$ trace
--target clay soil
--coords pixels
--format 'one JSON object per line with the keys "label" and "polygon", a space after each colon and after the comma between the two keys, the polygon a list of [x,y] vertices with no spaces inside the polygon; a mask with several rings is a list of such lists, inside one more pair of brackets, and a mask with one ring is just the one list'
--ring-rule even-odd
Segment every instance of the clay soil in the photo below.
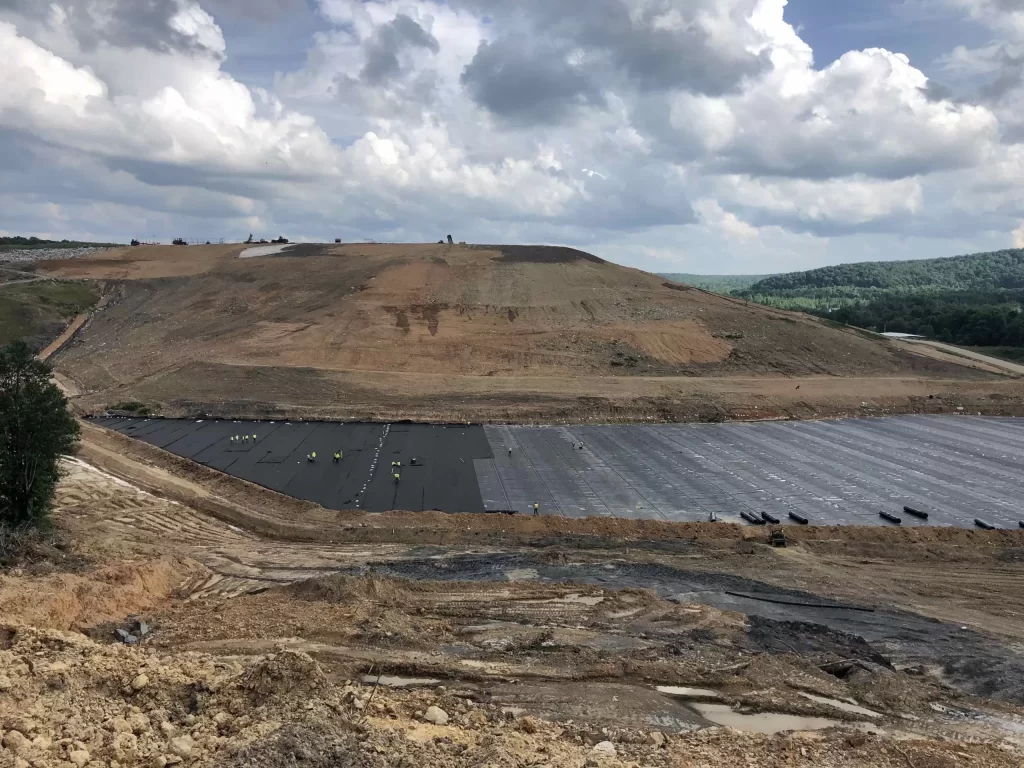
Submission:
{"label": "clay soil", "polygon": [[[482,515],[335,513],[276,495],[86,424],[82,454],[69,462],[57,499],[56,522],[77,545],[76,569],[10,571],[0,575],[0,765],[31,766],[575,766],[1019,766],[1024,758],[1024,664],[1017,646],[1024,627],[1024,531],[810,528],[792,531],[787,549],[769,548],[759,532],[737,526]],[[739,713],[804,717],[774,735],[716,727],[683,699],[655,691],[665,685],[703,688]],[[714,604],[724,591],[774,593],[802,603],[835,601],[874,612],[829,609],[799,623],[760,610]],[[154,630],[136,647],[114,643],[113,628],[130,626],[132,616],[142,617]],[[409,688],[388,688],[389,677],[416,678]],[[835,707],[835,701],[872,710],[867,716]]]}
{"label": "clay soil", "polygon": [[970,411],[1007,414],[1024,413],[1024,377],[978,360],[933,355],[862,332],[683,286],[570,249],[541,247],[416,245],[303,245],[270,257],[238,258],[245,246],[147,247],[106,251],[99,257],[42,263],[46,274],[99,281],[113,298],[54,359],[59,372],[74,386],[76,407],[94,413],[121,402],[140,401],[163,415],[505,421],[568,421],[703,420],[832,416],[853,413]]}

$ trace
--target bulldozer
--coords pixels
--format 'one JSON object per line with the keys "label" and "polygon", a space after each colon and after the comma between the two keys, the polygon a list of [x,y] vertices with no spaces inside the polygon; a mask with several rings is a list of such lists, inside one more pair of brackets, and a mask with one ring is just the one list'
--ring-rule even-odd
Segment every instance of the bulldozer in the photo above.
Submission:
{"label": "bulldozer", "polygon": [[774,528],[769,531],[767,537],[767,543],[774,547],[787,547],[787,540],[784,531],[780,528]]}

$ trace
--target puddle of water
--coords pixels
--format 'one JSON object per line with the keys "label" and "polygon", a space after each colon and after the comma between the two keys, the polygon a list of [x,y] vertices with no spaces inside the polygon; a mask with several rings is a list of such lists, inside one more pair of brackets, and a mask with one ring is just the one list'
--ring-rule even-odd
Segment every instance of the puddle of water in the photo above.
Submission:
{"label": "puddle of water", "polygon": [[539,578],[539,574],[537,570],[533,568],[522,568],[518,569],[513,569],[505,572],[506,580],[513,582],[535,580]]}
{"label": "puddle of water", "polygon": [[606,618],[611,619],[620,619],[632,616],[642,611],[642,608],[634,608],[616,612],[610,612],[606,614]]}
{"label": "puddle of water", "polygon": [[362,682],[369,685],[378,685],[393,688],[422,687],[440,685],[441,681],[436,679],[418,678],[410,678],[394,676],[382,676],[379,678],[374,675],[363,675]]}
{"label": "puddle of water", "polygon": [[584,596],[577,593],[572,593],[560,598],[555,598],[529,602],[535,604],[571,604],[584,605],[593,607],[603,602],[606,598],[600,595],[592,596]]}
{"label": "puddle of water", "polygon": [[857,705],[842,701],[816,695],[800,691],[800,695],[812,701],[822,704],[850,713],[873,718],[879,718],[883,715],[881,714]]}
{"label": "puddle of water", "polygon": [[699,688],[672,686],[659,686],[655,689],[661,693],[673,696],[681,697],[693,701],[706,700],[719,701],[723,700],[721,694],[713,690]]}
{"label": "puddle of water", "polygon": [[284,251],[288,244],[282,244],[280,245],[271,245],[249,248],[239,254],[239,258],[243,259],[276,254]]}
{"label": "puddle of water", "polygon": [[802,731],[819,730],[840,725],[839,721],[816,717],[807,717],[775,713],[763,713],[745,714],[734,711],[728,704],[693,703],[688,705],[703,718],[717,725],[731,727],[741,731],[771,735],[787,731]]}

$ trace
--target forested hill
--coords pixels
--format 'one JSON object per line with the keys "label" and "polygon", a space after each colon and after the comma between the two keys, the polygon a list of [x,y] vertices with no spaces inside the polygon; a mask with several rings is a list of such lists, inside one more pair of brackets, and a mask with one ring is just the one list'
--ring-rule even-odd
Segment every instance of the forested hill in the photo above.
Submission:
{"label": "forested hill", "polygon": [[786,309],[805,310],[833,321],[873,330],[911,333],[965,346],[984,347],[988,352],[1018,359],[1024,352],[1024,248],[946,258],[914,261],[854,263],[770,277],[732,293],[754,301]]}
{"label": "forested hill", "polygon": [[846,295],[852,298],[878,289],[888,293],[1014,289],[1024,288],[1024,249],[1012,249],[994,252],[925,260],[890,262],[870,262],[838,265],[803,272],[772,276],[754,284],[745,290],[746,294],[784,295],[792,291],[804,296],[812,295],[822,289],[825,294],[837,297]]}

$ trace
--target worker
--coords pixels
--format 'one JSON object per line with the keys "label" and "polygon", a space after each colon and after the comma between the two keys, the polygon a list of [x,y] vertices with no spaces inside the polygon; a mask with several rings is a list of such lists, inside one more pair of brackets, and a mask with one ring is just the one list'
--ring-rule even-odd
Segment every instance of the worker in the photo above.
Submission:
{"label": "worker", "polygon": [[252,437],[254,443],[257,439],[257,435],[254,433]]}
{"label": "worker", "polygon": [[539,515],[539,505],[538,503],[534,503],[533,507],[533,511],[534,515]]}
{"label": "worker", "polygon": [[315,461],[316,457],[316,453],[314,450],[311,455],[313,460]]}
{"label": "worker", "polygon": [[400,480],[400,473],[396,472],[395,474],[394,472],[394,479],[397,484]]}
{"label": "worker", "polygon": [[307,454],[307,462],[311,463],[313,462],[313,458],[311,454]]}
{"label": "worker", "polygon": [[338,463],[340,460],[340,453],[336,451],[333,456],[333,459],[334,463]]}
{"label": "worker", "polygon": [[508,454],[510,458],[512,454],[512,447],[509,447],[508,450]]}
{"label": "worker", "polygon": [[232,436],[229,437],[229,442],[234,443],[234,439],[236,439]]}

